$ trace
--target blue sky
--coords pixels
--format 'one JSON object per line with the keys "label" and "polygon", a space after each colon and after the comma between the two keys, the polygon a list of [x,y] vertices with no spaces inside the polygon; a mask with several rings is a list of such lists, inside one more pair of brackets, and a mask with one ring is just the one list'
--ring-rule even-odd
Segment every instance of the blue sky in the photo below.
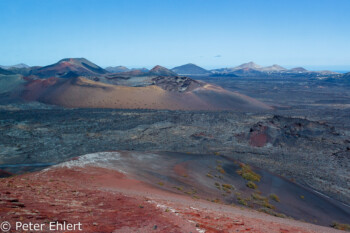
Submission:
{"label": "blue sky", "polygon": [[139,1],[128,0],[124,1],[110,0],[0,0],[0,65],[9,65],[22,62],[31,65],[45,65],[54,63],[64,57],[84,57],[101,66],[118,65],[125,65],[129,67],[151,67],[157,64],[172,67],[191,62],[207,68],[235,66],[245,62],[253,61],[262,65],[280,64],[288,67],[299,66],[316,69],[350,70],[350,0],[344,0],[220,0],[155,0]]}

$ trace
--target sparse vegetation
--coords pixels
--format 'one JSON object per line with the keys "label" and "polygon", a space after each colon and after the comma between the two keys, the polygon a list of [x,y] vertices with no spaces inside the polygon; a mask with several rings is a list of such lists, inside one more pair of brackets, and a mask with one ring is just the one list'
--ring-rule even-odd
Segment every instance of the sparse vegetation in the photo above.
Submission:
{"label": "sparse vegetation", "polygon": [[253,171],[252,170],[250,166],[242,163],[240,165],[241,169],[237,170],[237,174],[239,174],[243,178],[249,181],[255,181],[259,182],[261,178],[261,176]]}
{"label": "sparse vegetation", "polygon": [[225,174],[226,173],[224,169],[223,169],[221,165],[218,165],[216,168],[217,171],[223,174]]}
{"label": "sparse vegetation", "polygon": [[162,182],[158,182],[158,185],[163,186],[164,186],[164,183]]}
{"label": "sparse vegetation", "polygon": [[302,195],[300,195],[300,198],[302,199],[306,198]]}
{"label": "sparse vegetation", "polygon": [[237,197],[237,200],[239,204],[246,206],[248,206],[248,204],[246,200],[240,197]]}
{"label": "sparse vegetation", "polygon": [[267,200],[263,202],[262,205],[262,206],[267,208],[270,209],[275,209],[275,206],[274,206],[267,201],[269,200]]}
{"label": "sparse vegetation", "polygon": [[272,210],[273,209],[265,208],[260,208],[258,211],[269,214],[273,216],[279,217],[282,218],[286,218],[288,217],[284,214],[278,213],[277,212]]}
{"label": "sparse vegetation", "polygon": [[255,193],[254,193],[251,195],[254,200],[265,201],[267,200],[267,198],[259,194]]}
{"label": "sparse vegetation", "polygon": [[212,175],[209,173],[208,172],[206,176],[210,178],[214,178],[213,175]]}
{"label": "sparse vegetation", "polygon": [[222,187],[225,189],[233,189],[233,186],[229,184],[222,184]]}
{"label": "sparse vegetation", "polygon": [[331,224],[331,228],[332,227],[339,230],[350,231],[350,225],[348,224],[344,224],[336,222],[334,222]]}
{"label": "sparse vegetation", "polygon": [[275,194],[270,194],[269,196],[271,200],[275,201],[276,202],[280,202],[280,201],[279,197]]}
{"label": "sparse vegetation", "polygon": [[248,182],[247,182],[246,186],[252,189],[257,189],[258,187],[254,182],[250,181]]}
{"label": "sparse vegetation", "polygon": [[176,186],[172,187],[180,191],[184,190],[183,189],[183,187]]}

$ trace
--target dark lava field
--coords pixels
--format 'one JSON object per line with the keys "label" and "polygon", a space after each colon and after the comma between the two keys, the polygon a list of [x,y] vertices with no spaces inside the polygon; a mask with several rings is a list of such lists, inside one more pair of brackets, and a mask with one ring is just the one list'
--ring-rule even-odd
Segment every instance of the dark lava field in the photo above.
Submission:
{"label": "dark lava field", "polygon": [[69,109],[41,104],[8,102],[3,98],[0,108],[0,169],[5,173],[23,173],[68,160],[73,157],[95,152],[123,150],[153,152],[158,151],[177,152],[195,154],[217,154],[249,164],[315,190],[350,205],[350,95],[346,86],[318,81],[292,80],[259,80],[238,78],[234,80],[207,78],[206,81],[213,82],[233,91],[237,90],[273,106],[275,110],[257,113],[200,111],[128,110],[98,109]]}

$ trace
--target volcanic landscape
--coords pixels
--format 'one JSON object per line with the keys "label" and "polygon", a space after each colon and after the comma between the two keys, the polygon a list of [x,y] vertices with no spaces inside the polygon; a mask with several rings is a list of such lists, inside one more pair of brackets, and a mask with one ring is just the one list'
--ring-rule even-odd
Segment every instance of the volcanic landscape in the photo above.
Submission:
{"label": "volcanic landscape", "polygon": [[61,223],[83,223],[83,232],[336,232],[350,229],[350,112],[349,75],[326,71],[308,71],[303,68],[286,69],[277,65],[262,67],[252,62],[237,67],[206,70],[191,63],[170,69],[158,65],[151,69],[130,69],[121,66],[102,68],[84,58],[67,58],[49,66],[31,67],[24,65],[0,68],[0,222],[7,221],[14,225],[16,221],[43,223],[53,221]]}

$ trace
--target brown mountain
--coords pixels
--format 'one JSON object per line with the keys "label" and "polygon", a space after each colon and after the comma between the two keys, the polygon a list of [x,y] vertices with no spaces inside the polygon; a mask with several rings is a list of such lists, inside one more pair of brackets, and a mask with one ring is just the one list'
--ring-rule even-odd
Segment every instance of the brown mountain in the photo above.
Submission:
{"label": "brown mountain", "polygon": [[164,76],[179,76],[176,73],[166,68],[159,65],[157,65],[148,72],[149,75]]}
{"label": "brown mountain", "polygon": [[270,107],[261,102],[241,94],[225,90],[220,87],[202,82],[191,80],[178,80],[178,82],[162,80],[155,80],[153,85],[138,87],[122,86],[107,84],[90,80],[82,77],[68,79],[54,78],[31,80],[24,86],[20,96],[24,99],[30,101],[35,101],[67,107],[99,108],[138,109],[159,109],[182,110],[247,110],[251,111],[272,109]]}
{"label": "brown mountain", "polygon": [[68,59],[63,59],[56,63],[51,65],[34,69],[29,74],[40,78],[59,77],[64,78],[79,77],[77,76],[94,77],[99,76],[107,73],[107,71],[93,63],[84,58],[66,58]]}

